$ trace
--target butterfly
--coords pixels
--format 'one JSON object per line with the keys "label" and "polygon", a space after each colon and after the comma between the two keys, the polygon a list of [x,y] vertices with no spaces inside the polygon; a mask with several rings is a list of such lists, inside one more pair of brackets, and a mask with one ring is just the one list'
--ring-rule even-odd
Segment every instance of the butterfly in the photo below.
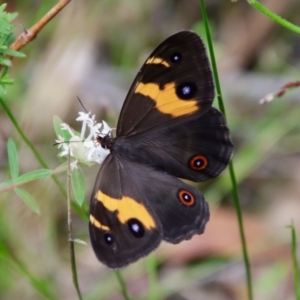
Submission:
{"label": "butterfly", "polygon": [[113,269],[123,267],[145,256],[158,247],[162,240],[175,244],[189,239],[196,234],[202,234],[209,219],[209,207],[202,194],[197,188],[186,183],[180,179],[186,179],[196,182],[204,181],[217,176],[227,167],[233,153],[233,146],[225,119],[221,112],[212,106],[214,95],[214,84],[210,65],[203,42],[197,34],[191,31],[181,31],[164,40],[151,54],[138,73],[129,91],[121,110],[116,130],[116,138],[108,134],[99,138],[101,146],[110,151],[100,168],[91,197],[89,217],[89,231],[92,246],[97,257],[102,263]]}

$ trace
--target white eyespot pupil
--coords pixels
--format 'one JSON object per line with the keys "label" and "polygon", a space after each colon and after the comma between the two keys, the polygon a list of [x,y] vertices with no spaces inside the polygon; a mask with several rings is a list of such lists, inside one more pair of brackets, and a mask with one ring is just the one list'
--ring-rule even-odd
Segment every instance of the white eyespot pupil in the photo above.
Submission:
{"label": "white eyespot pupil", "polygon": [[190,94],[191,90],[192,89],[188,86],[184,86],[182,89],[182,93],[185,95],[186,95]]}
{"label": "white eyespot pupil", "polygon": [[199,167],[202,165],[202,161],[201,160],[197,160],[196,162],[196,166]]}
{"label": "white eyespot pupil", "polygon": [[136,224],[132,224],[132,230],[135,232],[139,232],[140,228],[138,224],[134,223]]}
{"label": "white eyespot pupil", "polygon": [[113,243],[113,239],[111,235],[109,234],[105,234],[105,239],[107,244],[110,245]]}

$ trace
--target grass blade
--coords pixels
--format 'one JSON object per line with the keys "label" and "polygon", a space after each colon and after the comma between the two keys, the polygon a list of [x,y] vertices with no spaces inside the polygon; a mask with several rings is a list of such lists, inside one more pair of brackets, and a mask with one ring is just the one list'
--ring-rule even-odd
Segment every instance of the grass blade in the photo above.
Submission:
{"label": "grass blade", "polygon": [[119,270],[117,270],[114,272],[117,278],[121,288],[121,291],[125,300],[131,300],[131,298],[130,298],[127,290],[126,285],[121,274]]}
{"label": "grass blade", "polygon": [[[248,299],[253,300],[252,282],[250,266],[244,230],[242,212],[239,197],[236,179],[232,160],[229,164],[229,169],[232,186],[232,191],[236,213],[237,214],[240,236],[242,244],[243,257],[246,271],[247,287],[248,295]],[[209,23],[208,19],[205,5],[204,0],[200,0],[201,12],[202,12],[208,43],[209,50],[215,82],[218,97],[218,103],[220,109],[226,118],[225,107],[223,101],[222,93],[217,68],[211,36],[210,32]]]}
{"label": "grass blade", "polygon": [[300,27],[293,24],[279,16],[267,8],[259,2],[256,0],[248,0],[248,3],[255,8],[265,15],[272,19],[272,20],[276,22],[282,26],[286,28],[299,34],[300,34]]}
{"label": "grass blade", "polygon": [[299,268],[299,264],[297,256],[297,244],[296,231],[292,220],[292,224],[289,226],[287,227],[291,228],[291,239],[292,245],[291,249],[293,262],[294,288],[295,298],[296,300],[300,300],[300,279]]}

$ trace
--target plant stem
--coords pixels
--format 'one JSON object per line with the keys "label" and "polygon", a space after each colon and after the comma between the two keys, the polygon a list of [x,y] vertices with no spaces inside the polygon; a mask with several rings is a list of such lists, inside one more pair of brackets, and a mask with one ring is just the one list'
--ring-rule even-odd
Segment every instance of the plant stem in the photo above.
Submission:
{"label": "plant stem", "polygon": [[129,296],[125,283],[119,270],[117,270],[114,272],[116,276],[121,287],[121,291],[125,300],[131,300],[131,298]]}
{"label": "plant stem", "polygon": [[259,2],[256,0],[248,0],[248,3],[255,8],[270,18],[274,21],[286,28],[299,34],[300,34],[300,27],[295,25],[279,16],[267,8]]}
{"label": "plant stem", "polygon": [[68,238],[70,245],[70,254],[72,270],[72,276],[74,285],[77,292],[78,298],[81,300],[83,299],[81,293],[78,281],[77,271],[76,264],[75,251],[74,246],[74,242],[72,230],[72,226],[71,205],[71,201],[70,197],[71,189],[71,182],[70,153],[70,149],[69,151],[68,160],[67,181],[67,209],[68,229]]}
{"label": "plant stem", "polygon": [[[253,299],[252,284],[251,273],[246,242],[244,231],[243,220],[242,212],[240,203],[236,179],[232,160],[229,164],[229,169],[232,186],[232,191],[234,203],[238,220],[239,231],[242,244],[242,248],[243,256],[246,272],[247,287],[248,295],[248,299],[251,300]],[[208,18],[205,5],[204,0],[200,0],[200,4],[204,22],[208,43],[209,50],[211,58],[212,67],[214,75],[218,101],[219,107],[226,118],[225,107],[223,101],[222,93],[219,79],[212,41],[210,31]]]}
{"label": "plant stem", "polygon": [[294,280],[294,286],[295,298],[296,300],[300,300],[300,281],[299,266],[297,256],[297,242],[296,233],[293,221],[289,227],[291,228],[291,237],[292,245],[291,249],[293,261]]}
{"label": "plant stem", "polygon": [[71,0],[61,0],[53,7],[38,21],[30,28],[25,30],[20,35],[14,42],[10,47],[11,50],[19,50],[22,48],[31,41],[35,39],[38,33],[44,28],[46,24],[48,24],[50,20],[56,16],[67,4],[71,2]]}

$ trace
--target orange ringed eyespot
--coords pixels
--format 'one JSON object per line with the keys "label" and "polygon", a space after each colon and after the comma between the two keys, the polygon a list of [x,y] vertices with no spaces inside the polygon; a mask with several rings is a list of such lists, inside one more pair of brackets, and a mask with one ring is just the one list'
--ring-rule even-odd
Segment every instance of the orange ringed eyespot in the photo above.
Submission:
{"label": "orange ringed eyespot", "polygon": [[190,160],[189,164],[192,169],[196,171],[200,171],[206,169],[208,165],[208,160],[205,156],[201,155],[194,155]]}
{"label": "orange ringed eyespot", "polygon": [[193,206],[195,203],[195,198],[192,193],[186,190],[182,189],[178,191],[178,197],[181,203],[186,206]]}

